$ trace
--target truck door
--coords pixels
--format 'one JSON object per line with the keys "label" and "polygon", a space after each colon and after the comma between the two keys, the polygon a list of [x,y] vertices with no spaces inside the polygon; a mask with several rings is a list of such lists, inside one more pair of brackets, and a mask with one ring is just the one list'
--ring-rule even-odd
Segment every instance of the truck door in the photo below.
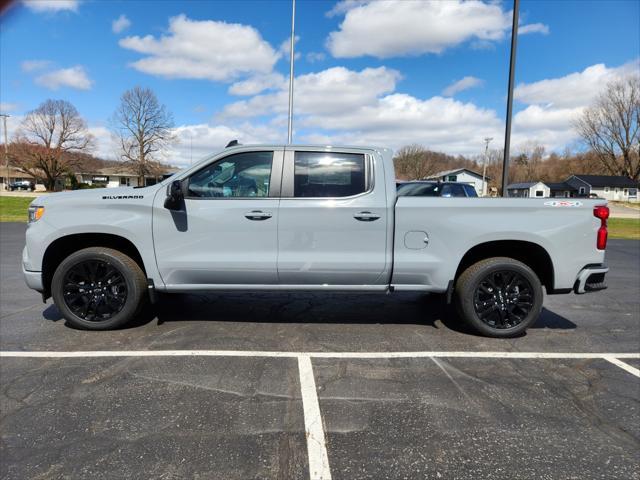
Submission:
{"label": "truck door", "polygon": [[297,149],[285,151],[278,233],[278,275],[280,284],[311,285],[382,285],[388,280],[385,276],[388,220],[383,169],[375,169],[372,156],[356,150],[351,153]]}
{"label": "truck door", "polygon": [[283,150],[259,150],[236,153],[215,160],[190,175],[182,185],[185,196],[184,211],[172,211],[164,208],[165,192],[159,192],[154,201],[153,234],[157,264],[163,280],[169,288],[183,288],[212,287],[218,285],[277,284],[277,235],[278,209]]}

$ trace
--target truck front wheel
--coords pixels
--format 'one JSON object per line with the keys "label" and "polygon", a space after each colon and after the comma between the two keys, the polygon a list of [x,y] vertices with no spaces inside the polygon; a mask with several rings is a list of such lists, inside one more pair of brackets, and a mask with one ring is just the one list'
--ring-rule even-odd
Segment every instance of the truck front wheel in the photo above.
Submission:
{"label": "truck front wheel", "polygon": [[504,338],[520,335],[538,319],[542,308],[543,298],[541,282],[532,269],[523,263],[508,257],[495,257],[480,261],[468,267],[459,277],[455,286],[455,302],[458,313],[473,329],[486,336]]}
{"label": "truck front wheel", "polygon": [[52,278],[51,291],[54,302],[66,320],[74,327],[91,330],[105,330],[120,327],[132,319],[139,310],[145,298],[146,292],[146,279],[143,271],[135,261],[120,251],[101,247],[92,247],[77,251],[63,260],[57,268]]}

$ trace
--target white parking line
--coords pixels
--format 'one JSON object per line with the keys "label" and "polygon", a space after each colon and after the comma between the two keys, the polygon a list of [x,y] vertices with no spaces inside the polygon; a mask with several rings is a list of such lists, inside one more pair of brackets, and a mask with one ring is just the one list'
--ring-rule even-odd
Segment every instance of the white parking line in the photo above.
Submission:
{"label": "white parking line", "polygon": [[603,358],[615,365],[636,376],[636,377],[640,377],[640,370],[620,360],[614,356],[605,356]]}
{"label": "white parking line", "polygon": [[289,358],[298,358],[302,356],[313,358],[352,358],[356,359],[415,358],[426,358],[430,357],[443,358],[502,358],[525,359],[602,359],[613,358],[640,359],[640,353],[584,353],[562,352],[494,352],[435,351],[383,352],[307,352],[220,350],[116,350],[114,351],[0,351],[0,358],[78,358],[101,357],[136,357],[203,356],[262,357]]}
{"label": "white parking line", "polygon": [[302,355],[298,357],[298,364],[300,379],[300,383],[304,414],[306,442],[307,440],[308,459],[310,475],[310,480],[331,480],[331,476],[327,451],[325,436],[315,382],[311,360],[309,356]]}
{"label": "white parking line", "polygon": [[563,352],[469,352],[453,351],[377,352],[290,352],[268,351],[206,350],[116,350],[114,351],[0,351],[0,358],[94,358],[117,357],[256,357],[295,358],[298,362],[308,455],[308,461],[311,480],[331,480],[331,475],[324,431],[311,360],[313,358],[356,359],[425,358],[545,359],[600,359],[605,360],[640,378],[640,371],[619,359],[640,359],[640,353],[585,353]]}

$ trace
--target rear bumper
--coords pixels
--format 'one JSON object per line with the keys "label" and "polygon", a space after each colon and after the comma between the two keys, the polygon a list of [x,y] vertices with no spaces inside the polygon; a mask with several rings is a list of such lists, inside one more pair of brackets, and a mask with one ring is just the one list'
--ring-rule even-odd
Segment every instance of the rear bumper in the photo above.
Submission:
{"label": "rear bumper", "polygon": [[606,265],[602,264],[598,265],[589,265],[583,268],[578,275],[574,285],[574,292],[577,294],[581,294],[606,289],[607,287],[605,280],[605,276],[609,269]]}
{"label": "rear bumper", "polygon": [[42,292],[44,291],[42,276],[42,272],[36,271],[31,271],[25,270],[24,265],[22,269],[25,280],[28,287],[37,291]]}

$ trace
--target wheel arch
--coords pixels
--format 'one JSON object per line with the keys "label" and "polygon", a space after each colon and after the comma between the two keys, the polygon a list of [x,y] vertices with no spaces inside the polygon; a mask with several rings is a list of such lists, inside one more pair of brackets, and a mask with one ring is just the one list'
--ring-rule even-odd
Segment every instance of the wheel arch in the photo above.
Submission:
{"label": "wheel arch", "polygon": [[476,245],[468,250],[463,256],[458,266],[453,280],[449,285],[454,285],[460,275],[470,266],[482,260],[493,257],[508,257],[519,261],[530,267],[536,274],[548,293],[552,293],[554,289],[554,272],[553,263],[549,254],[546,249],[538,244],[532,242],[520,240],[500,240],[498,241],[489,241]]}
{"label": "wheel arch", "polygon": [[44,293],[47,297],[51,291],[51,282],[55,271],[62,261],[74,252],[91,247],[101,247],[110,248],[121,252],[133,259],[147,276],[147,272],[141,254],[137,247],[128,239],[119,235],[104,233],[81,233],[79,234],[71,234],[63,236],[57,239],[50,244],[45,251],[43,258],[42,269],[42,276]]}

